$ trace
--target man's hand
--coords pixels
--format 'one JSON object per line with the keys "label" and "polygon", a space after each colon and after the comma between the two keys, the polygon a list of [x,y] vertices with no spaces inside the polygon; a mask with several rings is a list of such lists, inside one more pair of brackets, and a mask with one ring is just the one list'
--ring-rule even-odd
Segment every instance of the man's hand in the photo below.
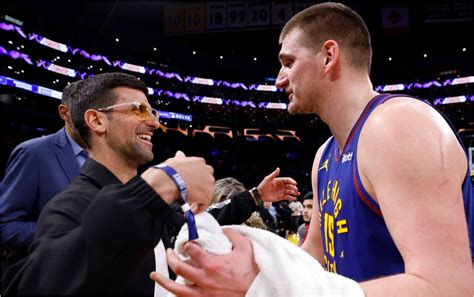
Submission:
{"label": "man's hand", "polygon": [[264,178],[261,183],[257,187],[258,191],[263,201],[268,202],[275,202],[283,200],[288,200],[295,201],[297,196],[301,195],[297,187],[297,183],[294,179],[287,177],[276,177],[280,174],[280,169],[276,167],[276,170]]}
{"label": "man's hand", "polygon": [[[213,196],[215,181],[213,174],[214,171],[212,167],[206,164],[204,158],[194,157],[186,157],[183,152],[178,151],[174,158],[167,159],[164,163],[172,168],[180,174],[186,184],[187,190],[187,201],[194,213],[199,213],[205,210],[211,202]],[[148,168],[141,176],[169,205],[180,195],[178,189],[169,176],[164,172],[155,168]]]}
{"label": "man's hand", "polygon": [[250,240],[231,229],[222,230],[232,243],[233,249],[231,253],[223,256],[216,256],[208,253],[198,245],[192,242],[186,243],[184,247],[185,252],[191,257],[191,262],[186,263],[180,260],[170,248],[167,252],[167,258],[168,264],[173,271],[194,284],[186,285],[179,284],[154,272],[150,273],[150,278],[169,291],[179,296],[244,296],[250,286],[257,275],[259,270],[254,260],[252,246]]}

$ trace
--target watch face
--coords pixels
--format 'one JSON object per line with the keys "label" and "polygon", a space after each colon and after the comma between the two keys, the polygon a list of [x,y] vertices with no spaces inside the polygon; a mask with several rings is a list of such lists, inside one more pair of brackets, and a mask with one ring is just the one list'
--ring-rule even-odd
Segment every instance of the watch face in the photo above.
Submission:
{"label": "watch face", "polygon": [[261,204],[259,203],[263,202],[257,188],[255,187],[251,189],[251,193],[256,203],[257,204]]}
{"label": "watch face", "polygon": [[257,196],[260,197],[260,194],[257,188],[255,188],[254,191]]}

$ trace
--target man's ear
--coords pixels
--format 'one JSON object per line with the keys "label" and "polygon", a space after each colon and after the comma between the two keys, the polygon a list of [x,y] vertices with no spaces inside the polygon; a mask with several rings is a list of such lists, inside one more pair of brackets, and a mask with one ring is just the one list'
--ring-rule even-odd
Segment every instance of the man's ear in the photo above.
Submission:
{"label": "man's ear", "polygon": [[325,66],[328,70],[334,68],[335,64],[339,62],[340,49],[338,43],[334,40],[327,40],[323,45],[321,50],[324,56],[325,61],[324,64]]}
{"label": "man's ear", "polygon": [[62,120],[67,121],[69,117],[69,110],[67,106],[63,104],[60,104],[58,107],[58,113]]}
{"label": "man's ear", "polygon": [[340,48],[338,44],[335,40],[328,40],[322,45],[321,51],[323,55],[324,61],[324,72],[330,80],[335,80],[339,78],[341,73],[341,69],[340,64],[341,62],[340,57]]}
{"label": "man's ear", "polygon": [[106,116],[102,113],[101,113],[96,110],[92,109],[89,109],[85,111],[84,116],[84,121],[87,126],[93,131],[97,132],[98,133],[103,133],[107,130],[105,125],[106,124],[108,120]]}

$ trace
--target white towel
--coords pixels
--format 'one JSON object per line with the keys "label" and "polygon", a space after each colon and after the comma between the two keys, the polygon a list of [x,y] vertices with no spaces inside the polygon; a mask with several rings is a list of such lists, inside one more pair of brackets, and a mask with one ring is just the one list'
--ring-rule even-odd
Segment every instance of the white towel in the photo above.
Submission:
{"label": "white towel", "polygon": [[[293,296],[297,297],[306,296],[347,296],[360,297],[364,296],[363,290],[355,281],[333,273],[326,272],[316,260],[300,248],[273,233],[263,230],[240,225],[236,225],[221,227],[210,213],[205,212],[195,216],[199,237],[195,242],[202,246],[206,251],[218,255],[230,253],[232,249],[231,243],[223,233],[221,228],[232,228],[251,240],[255,259],[260,271],[248,290],[246,296],[264,296],[273,297],[277,296],[286,297]],[[177,237],[175,251],[180,259],[184,260],[190,257],[183,251],[183,246],[188,240],[188,228],[185,224]],[[185,280],[179,276],[176,281],[183,284]]]}
{"label": "white towel", "polygon": [[[166,260],[166,253],[164,245],[162,241],[160,240],[158,244],[156,245],[154,249],[155,263],[155,271],[160,273],[162,275],[169,277],[167,261]],[[168,291],[157,283],[155,283],[154,292],[154,297],[163,297],[168,295],[170,291]]]}

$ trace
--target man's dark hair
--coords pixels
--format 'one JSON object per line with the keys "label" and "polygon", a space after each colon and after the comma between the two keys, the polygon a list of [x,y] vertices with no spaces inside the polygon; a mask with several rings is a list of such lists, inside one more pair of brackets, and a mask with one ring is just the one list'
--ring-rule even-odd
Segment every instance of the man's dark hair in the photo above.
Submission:
{"label": "man's dark hair", "polygon": [[305,201],[306,200],[313,200],[313,193],[314,192],[310,191],[306,193],[301,200],[301,202]]}
{"label": "man's dark hair", "polygon": [[128,74],[120,73],[102,73],[85,79],[78,90],[70,108],[73,125],[87,145],[90,146],[90,132],[84,120],[84,114],[87,109],[96,109],[112,105],[117,101],[117,95],[114,89],[120,87],[127,87],[141,91],[146,95],[148,92],[147,86],[136,77]]}
{"label": "man's dark hair", "polygon": [[83,84],[83,80],[79,80],[65,86],[62,93],[61,103],[69,107],[71,103],[74,99],[76,96],[76,94]]}

